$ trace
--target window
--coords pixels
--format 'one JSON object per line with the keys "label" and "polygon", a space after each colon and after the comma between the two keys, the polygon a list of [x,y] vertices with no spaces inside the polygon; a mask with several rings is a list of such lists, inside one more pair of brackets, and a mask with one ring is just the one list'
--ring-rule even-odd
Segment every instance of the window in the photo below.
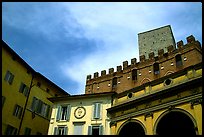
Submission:
{"label": "window", "polygon": [[25,94],[23,95],[28,96],[29,88],[23,83],[21,83],[19,90],[19,92]]}
{"label": "window", "polygon": [[5,135],[17,135],[17,128],[14,127],[10,125],[7,125],[6,132],[5,130]]}
{"label": "window", "polygon": [[101,104],[99,103],[94,103],[94,107],[93,116],[94,119],[100,119],[101,115],[100,117],[101,113],[100,115],[101,111]]}
{"label": "window", "polygon": [[68,135],[68,127],[55,127],[54,130],[54,135]]}
{"label": "window", "polygon": [[115,76],[112,81],[112,88],[115,88],[117,85],[117,78]]}
{"label": "window", "polygon": [[27,127],[25,129],[24,135],[30,135],[31,133],[31,129]]}
{"label": "window", "polygon": [[7,72],[4,79],[6,81],[11,85],[13,81],[14,77],[14,75],[9,71],[7,71]]}
{"label": "window", "polygon": [[84,123],[74,123],[74,135],[83,135],[83,129]]}
{"label": "window", "polygon": [[31,109],[32,111],[37,113],[44,117],[48,118],[49,117],[50,107],[49,105],[40,100],[35,97],[33,97],[33,103],[32,101]]}
{"label": "window", "polygon": [[159,68],[159,63],[154,63],[153,66],[155,76],[156,75],[160,73]]}
{"label": "window", "polygon": [[3,95],[2,97],[2,108],[3,108],[4,103],[6,99]]}
{"label": "window", "polygon": [[132,72],[132,80],[137,80],[137,69],[133,69]]}
{"label": "window", "polygon": [[65,120],[68,121],[70,117],[71,106],[69,105],[65,106],[58,106],[57,118],[56,119],[57,121],[61,120]]}
{"label": "window", "polygon": [[181,55],[179,54],[175,56],[176,62],[176,67],[179,67],[183,65]]}
{"label": "window", "polygon": [[104,126],[100,125],[91,126],[93,125],[89,126],[88,127],[88,135],[103,135],[103,127]]}
{"label": "window", "polygon": [[23,108],[20,106],[16,104],[14,108],[14,110],[13,115],[19,118],[21,118]]}

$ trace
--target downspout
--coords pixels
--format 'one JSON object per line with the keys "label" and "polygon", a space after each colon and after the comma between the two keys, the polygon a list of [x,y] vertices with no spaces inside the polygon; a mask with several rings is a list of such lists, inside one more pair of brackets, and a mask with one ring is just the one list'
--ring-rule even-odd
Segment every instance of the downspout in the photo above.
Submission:
{"label": "downspout", "polygon": [[22,116],[18,130],[18,135],[20,135],[20,131],[22,126],[23,119],[25,114],[25,112],[27,105],[29,97],[31,90],[31,88],[36,84],[32,85],[33,84],[34,74],[36,72],[32,73],[32,77],[31,82],[29,88],[28,94],[26,100],[23,111]]}

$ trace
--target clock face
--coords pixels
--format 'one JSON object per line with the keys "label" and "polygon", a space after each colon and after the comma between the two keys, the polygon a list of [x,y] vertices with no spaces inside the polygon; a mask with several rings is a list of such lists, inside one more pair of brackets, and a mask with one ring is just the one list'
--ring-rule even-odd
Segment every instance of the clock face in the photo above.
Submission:
{"label": "clock face", "polygon": [[85,108],[81,106],[82,107],[77,107],[75,110],[74,114],[77,119],[83,118],[85,116],[86,112]]}

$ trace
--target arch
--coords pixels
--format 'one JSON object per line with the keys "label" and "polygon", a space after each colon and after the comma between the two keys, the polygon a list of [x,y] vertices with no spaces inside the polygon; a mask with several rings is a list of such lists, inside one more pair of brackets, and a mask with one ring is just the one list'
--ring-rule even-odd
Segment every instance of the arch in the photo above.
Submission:
{"label": "arch", "polygon": [[151,81],[152,80],[148,78],[144,78],[140,83],[141,86],[143,84]]}
{"label": "arch", "polygon": [[164,76],[174,73],[173,71],[167,71]]}
{"label": "arch", "polygon": [[[124,129],[128,127],[126,126],[128,126],[134,128],[133,126],[135,126],[136,131],[137,130],[140,130],[140,134],[138,135],[146,135],[146,129],[142,122],[138,121],[140,120],[132,119],[128,119],[130,120],[125,121],[119,128],[117,132],[117,135],[122,135],[119,133],[124,132]],[[131,134],[131,130],[128,129],[128,134]],[[133,131],[134,133],[135,136],[135,130]]]}
{"label": "arch", "polygon": [[[184,116],[185,114],[186,118],[190,118],[189,119],[192,123],[195,129],[197,126],[197,125],[196,121],[192,115],[188,112],[182,109],[178,108],[175,108],[171,110],[167,110],[160,115],[155,122],[155,123],[153,127],[153,134],[156,135],[157,135],[157,128],[160,121],[161,123],[161,121],[164,117],[169,115],[169,114],[173,112],[178,113],[177,115],[180,114]],[[195,132],[196,136],[198,133],[198,132],[196,129]]]}

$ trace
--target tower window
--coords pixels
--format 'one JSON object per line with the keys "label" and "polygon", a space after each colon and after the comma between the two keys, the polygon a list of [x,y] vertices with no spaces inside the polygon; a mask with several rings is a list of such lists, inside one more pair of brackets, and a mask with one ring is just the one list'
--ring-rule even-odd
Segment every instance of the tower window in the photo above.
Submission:
{"label": "tower window", "polygon": [[179,54],[175,56],[176,62],[176,67],[179,67],[183,65],[181,55]]}
{"label": "tower window", "polygon": [[133,69],[132,72],[132,80],[137,80],[137,69]]}
{"label": "tower window", "polygon": [[154,74],[156,74],[156,75],[160,73],[159,68],[159,63],[154,63],[153,66],[154,70]]}
{"label": "tower window", "polygon": [[117,85],[117,78],[115,76],[112,81],[112,86],[114,89]]}

